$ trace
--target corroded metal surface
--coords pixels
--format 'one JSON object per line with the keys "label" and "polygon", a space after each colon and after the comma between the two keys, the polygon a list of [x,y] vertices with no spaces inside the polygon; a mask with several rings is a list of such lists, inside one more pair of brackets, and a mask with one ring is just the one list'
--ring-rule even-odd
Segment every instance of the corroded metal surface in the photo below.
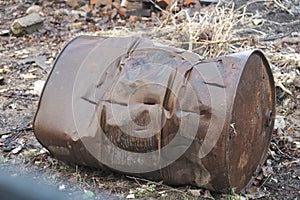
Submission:
{"label": "corroded metal surface", "polygon": [[34,123],[34,131],[37,138],[53,155],[62,160],[119,172],[137,175],[156,180],[164,180],[166,184],[177,185],[187,184],[207,188],[215,191],[224,192],[233,187],[238,191],[244,189],[265,157],[270,141],[274,122],[275,110],[275,97],[273,77],[266,59],[260,51],[255,51],[229,55],[209,60],[200,60],[198,55],[184,50],[161,45],[144,38],[106,38],[82,36],[75,39],[68,44],[58,58],[48,79],[40,100]]}

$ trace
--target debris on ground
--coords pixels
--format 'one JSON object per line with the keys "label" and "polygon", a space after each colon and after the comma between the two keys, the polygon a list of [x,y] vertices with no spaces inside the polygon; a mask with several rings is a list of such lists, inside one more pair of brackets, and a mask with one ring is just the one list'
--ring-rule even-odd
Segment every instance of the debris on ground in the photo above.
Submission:
{"label": "debris on ground", "polygon": [[24,17],[17,19],[13,22],[11,26],[11,30],[13,33],[14,34],[18,36],[26,34],[30,34],[36,31],[41,28],[43,24],[43,20],[38,13],[34,12],[32,12],[32,13]]}

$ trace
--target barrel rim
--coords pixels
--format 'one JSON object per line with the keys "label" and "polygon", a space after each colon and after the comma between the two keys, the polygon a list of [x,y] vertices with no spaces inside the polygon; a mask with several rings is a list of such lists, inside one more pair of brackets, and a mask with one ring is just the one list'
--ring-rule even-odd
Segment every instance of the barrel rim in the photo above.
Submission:
{"label": "barrel rim", "polygon": [[[237,84],[235,86],[234,91],[236,91],[237,91],[240,84],[241,79],[243,75],[244,70],[244,66],[246,66],[250,59],[253,55],[257,55],[261,58],[265,68],[266,72],[269,77],[269,82],[271,90],[271,98],[273,106],[272,111],[274,111],[273,114],[273,120],[272,124],[270,128],[273,131],[276,102],[275,82],[271,67],[267,59],[264,55],[262,50],[258,49],[254,49],[254,50],[242,52],[243,53],[231,54],[234,55],[243,55],[245,59],[246,58],[242,64],[243,64],[243,69],[240,73],[237,80]],[[255,170],[252,173],[252,175],[248,181],[247,179],[247,184],[235,191],[238,191],[245,192],[251,185],[260,167],[265,161],[267,157],[267,153],[271,142],[272,137],[272,133],[271,131],[269,141],[267,141],[268,145],[264,150],[259,161],[259,163]],[[229,144],[228,146],[229,140],[229,134],[227,134],[226,145],[226,156],[225,154],[226,159],[227,167],[226,166],[227,174],[226,172],[228,179],[230,188],[232,187],[232,183],[230,177],[230,172],[229,167],[230,169],[229,160]],[[235,92],[233,98],[232,104],[230,105],[228,122],[231,122],[232,118],[232,113],[234,106],[236,103],[236,97],[237,93]],[[230,127],[228,125],[227,129],[227,133],[231,132],[230,131]]]}

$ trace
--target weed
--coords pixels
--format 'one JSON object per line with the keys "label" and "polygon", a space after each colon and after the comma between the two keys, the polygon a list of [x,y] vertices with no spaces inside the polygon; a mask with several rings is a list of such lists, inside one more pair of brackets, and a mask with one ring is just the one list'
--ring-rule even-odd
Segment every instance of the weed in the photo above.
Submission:
{"label": "weed", "polygon": [[93,192],[89,190],[85,190],[84,192],[85,192],[83,195],[83,200],[87,200],[94,199],[94,195],[95,196]]}
{"label": "weed", "polygon": [[5,163],[5,159],[1,154],[0,159],[0,164],[4,164]]}
{"label": "weed", "polygon": [[235,189],[232,189],[226,196],[226,200],[245,200],[248,199],[235,193]]}

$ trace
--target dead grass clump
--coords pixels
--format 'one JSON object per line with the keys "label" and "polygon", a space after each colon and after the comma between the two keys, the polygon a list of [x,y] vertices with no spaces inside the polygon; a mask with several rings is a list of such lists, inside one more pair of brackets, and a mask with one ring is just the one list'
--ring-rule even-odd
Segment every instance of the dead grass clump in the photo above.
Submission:
{"label": "dead grass clump", "polygon": [[153,30],[157,33],[154,38],[158,35],[161,36],[156,38],[160,41],[169,45],[183,48],[195,52],[204,57],[215,57],[233,52],[235,48],[232,44],[240,39],[235,34],[235,28],[244,18],[245,14],[239,14],[235,12],[233,7],[227,7],[216,5],[218,6],[210,6],[194,12],[189,9],[184,9],[174,14],[170,12],[161,25]]}
{"label": "dead grass clump", "polygon": [[[203,59],[210,58],[251,49],[263,49],[265,54],[268,58],[273,69],[276,86],[280,88],[285,93],[292,96],[295,92],[291,90],[291,83],[298,83],[297,78],[298,72],[295,66],[299,65],[299,55],[292,50],[285,52],[276,50],[276,42],[281,44],[282,42],[297,43],[299,39],[298,37],[289,38],[288,36],[290,33],[282,35],[275,35],[269,32],[267,26],[262,29],[258,23],[264,24],[267,20],[261,17],[257,18],[253,13],[248,13],[247,9],[250,3],[234,10],[234,4],[224,6],[220,4],[203,7],[199,9],[183,8],[175,13],[176,0],[174,4],[168,11],[160,9],[162,14],[153,21],[159,21],[150,28],[129,30],[129,28],[117,26],[113,30],[96,32],[91,34],[106,37],[132,37],[140,36],[147,37],[164,44],[189,50],[199,54]],[[279,23],[279,25],[286,26],[293,26],[295,22],[289,23]],[[292,39],[291,41],[286,39]]]}
{"label": "dead grass clump", "polygon": [[242,25],[245,21],[249,22],[250,20],[246,17],[245,12],[241,13],[234,10],[234,5],[229,7],[218,5],[213,5],[204,7],[195,11],[189,8],[183,9],[176,13],[169,11],[162,10],[163,16],[157,21],[160,21],[149,30],[148,28],[144,30],[142,29],[132,31],[125,27],[116,26],[114,29],[107,31],[102,31],[91,34],[106,37],[117,37],[140,36],[147,37],[167,45],[177,47],[196,52],[197,53],[204,58],[210,58],[238,51],[234,45],[241,42],[249,41],[249,38],[239,38],[237,28],[240,24]]}

